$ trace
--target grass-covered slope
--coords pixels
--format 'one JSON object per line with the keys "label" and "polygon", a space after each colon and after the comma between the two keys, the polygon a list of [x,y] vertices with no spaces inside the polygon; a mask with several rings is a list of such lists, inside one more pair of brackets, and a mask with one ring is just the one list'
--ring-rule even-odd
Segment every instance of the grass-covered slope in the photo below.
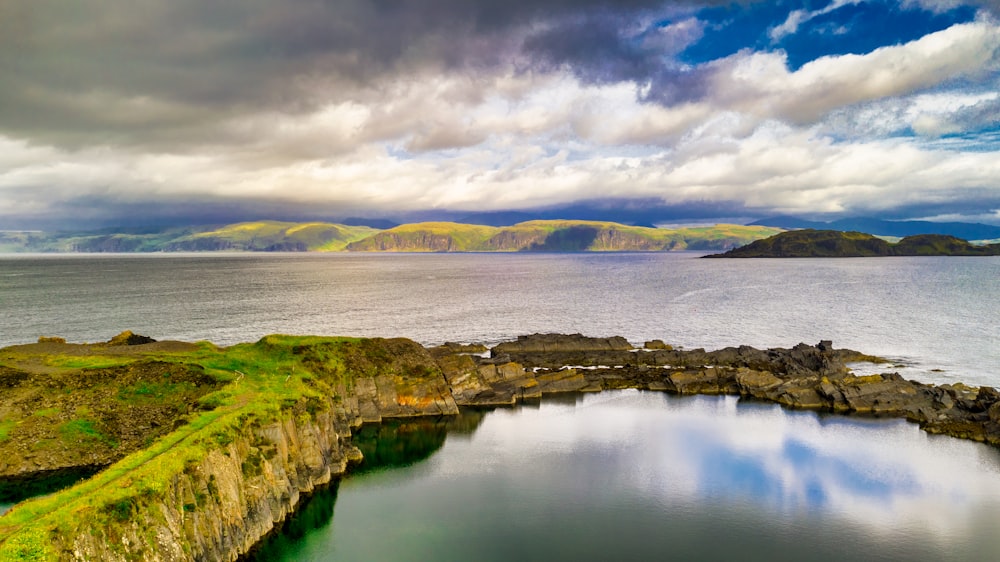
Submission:
{"label": "grass-covered slope", "polygon": [[667,229],[629,226],[611,222],[556,220],[527,221],[506,228],[454,223],[417,223],[404,225],[375,234],[363,240],[346,245],[348,251],[429,252],[533,252],[629,251],[722,250],[742,245],[781,231],[775,228],[732,225],[717,225],[710,227]]}
{"label": "grass-covered slope", "polygon": [[895,244],[866,233],[806,229],[780,233],[768,238],[755,241],[745,246],[733,249],[725,253],[705,257],[753,258],[758,257],[867,257],[890,256],[971,256],[1000,255],[1000,244],[977,246],[955,237],[943,235],[917,235],[904,238]]}
{"label": "grass-covered slope", "polygon": [[238,223],[216,228],[169,229],[145,233],[104,232],[84,233],[0,232],[0,252],[132,252],[213,251],[266,251],[441,252],[537,252],[726,250],[778,233],[780,229],[760,226],[718,225],[707,227],[668,229],[629,226],[611,222],[564,220],[537,220],[501,227],[445,222],[430,222],[406,224],[382,231],[368,227],[319,222],[300,223],[272,221]]}
{"label": "grass-covered slope", "polygon": [[233,224],[215,228],[171,228],[149,232],[96,232],[72,233],[10,232],[0,233],[0,252],[68,252],[91,253],[114,252],[122,253],[176,251],[340,251],[349,243],[371,235],[379,230],[364,226],[352,226],[320,222],[301,223],[274,221],[259,221]]}
{"label": "grass-covered slope", "polygon": [[[209,515],[244,505],[243,494],[260,493],[262,505],[288,494],[281,471],[261,468],[268,463],[305,462],[321,468],[332,459],[295,441],[296,450],[278,451],[260,435],[286,431],[304,440],[303,427],[316,438],[338,441],[337,435],[317,435],[323,428],[312,424],[323,415],[329,418],[341,399],[385,401],[391,412],[413,415],[454,412],[438,408],[444,378],[425,349],[408,340],[267,336],[256,343],[220,348],[208,343],[153,342],[138,345],[68,344],[58,340],[0,349],[0,458],[9,463],[1,477],[83,463],[115,464],[65,491],[19,504],[0,519],[0,560],[58,560],[81,548],[86,557],[121,551],[122,559],[146,559],[133,549],[157,544],[158,534],[195,513]],[[212,523],[198,524],[198,518],[171,532],[212,544]],[[248,490],[229,489],[224,478],[247,483]],[[186,551],[185,558],[214,559],[203,552]],[[157,519],[136,524],[137,515]],[[229,513],[238,523],[247,515]],[[287,450],[288,438],[276,439]],[[225,468],[235,461],[235,473]],[[97,528],[105,537],[90,534]]]}
{"label": "grass-covered slope", "polygon": [[166,251],[206,251],[231,250],[254,251],[338,251],[343,249],[347,244],[371,235],[378,230],[363,226],[348,226],[323,222],[296,223],[273,221],[261,221],[229,225],[211,231],[201,232],[178,238],[164,245],[162,249]]}
{"label": "grass-covered slope", "polygon": [[482,250],[484,242],[501,230],[495,227],[446,222],[425,222],[405,224],[375,234],[347,245],[345,250],[359,252],[465,252]]}

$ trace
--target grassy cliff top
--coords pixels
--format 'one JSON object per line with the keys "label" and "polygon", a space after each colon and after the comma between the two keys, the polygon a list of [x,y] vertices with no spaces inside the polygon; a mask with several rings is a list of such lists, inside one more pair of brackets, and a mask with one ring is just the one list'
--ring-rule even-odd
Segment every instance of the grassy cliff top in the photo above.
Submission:
{"label": "grassy cliff top", "polygon": [[90,478],[56,494],[25,501],[0,518],[0,560],[58,559],[48,537],[70,536],[80,515],[118,525],[141,502],[152,502],[163,492],[165,480],[202,461],[210,452],[224,446],[250,427],[259,427],[290,416],[311,415],[330,407],[330,397],[342,396],[360,379],[387,375],[399,383],[441,373],[422,347],[408,340],[394,340],[272,335],[255,342],[221,348],[209,343],[153,342],[134,345],[94,344],[69,344],[57,338],[43,338],[40,343],[0,348],[0,476],[7,478],[28,472],[80,465],[111,465]]}

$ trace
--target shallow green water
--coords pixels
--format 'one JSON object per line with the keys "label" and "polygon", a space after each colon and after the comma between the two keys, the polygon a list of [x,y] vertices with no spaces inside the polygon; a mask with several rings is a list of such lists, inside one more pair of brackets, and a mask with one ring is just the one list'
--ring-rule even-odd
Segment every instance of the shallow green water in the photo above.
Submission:
{"label": "shallow green water", "polygon": [[307,561],[348,560],[845,560],[993,560],[1000,551],[996,522],[1000,511],[1000,451],[957,439],[928,436],[904,421],[827,416],[783,410],[773,405],[740,402],[734,397],[677,397],[656,393],[623,391],[544,400],[540,405],[370,429],[361,441],[373,463],[310,500],[299,519],[261,552],[261,559]]}

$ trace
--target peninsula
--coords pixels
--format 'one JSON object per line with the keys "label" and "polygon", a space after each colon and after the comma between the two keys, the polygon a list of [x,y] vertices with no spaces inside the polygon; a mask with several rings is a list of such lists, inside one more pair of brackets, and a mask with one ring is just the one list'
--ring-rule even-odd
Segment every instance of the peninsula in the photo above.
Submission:
{"label": "peninsula", "polygon": [[100,344],[72,344],[53,337],[0,350],[0,479],[17,488],[47,475],[82,469],[98,473],[60,492],[20,503],[0,519],[0,560],[236,560],[294,511],[302,494],[345,473],[362,455],[351,435],[362,423],[398,418],[453,415],[463,406],[504,406],[554,393],[629,388],[685,394],[731,394],[775,402],[789,407],[901,417],[917,423],[926,431],[1000,445],[1000,394],[992,388],[926,384],[905,380],[894,372],[856,377],[847,364],[880,360],[855,351],[835,349],[829,341],[766,351],[744,346],[713,351],[676,349],[656,339],[637,348],[621,337],[596,338],[579,335],[535,334],[493,346],[450,344],[426,348],[408,339],[370,339],[273,335],[254,342],[222,348],[209,343],[161,342],[127,332]]}
{"label": "peninsula", "polygon": [[873,257],[896,256],[991,256],[1000,255],[1000,244],[974,245],[967,241],[948,235],[927,234],[908,236],[895,243],[865,233],[805,229],[779,233],[767,238],[754,241],[745,246],[734,248],[724,253],[703,256],[707,258],[777,258],[800,257]]}

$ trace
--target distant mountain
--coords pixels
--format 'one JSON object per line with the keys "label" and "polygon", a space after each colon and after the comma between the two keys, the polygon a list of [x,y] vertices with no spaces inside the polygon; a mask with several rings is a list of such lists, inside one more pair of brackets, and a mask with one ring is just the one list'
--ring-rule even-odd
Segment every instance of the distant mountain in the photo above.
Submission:
{"label": "distant mountain", "polygon": [[751,225],[776,227],[788,230],[795,229],[808,229],[864,232],[878,236],[904,237],[922,234],[938,234],[952,236],[967,240],[991,240],[1000,239],[1000,227],[978,223],[946,222],[916,221],[888,221],[879,219],[862,217],[846,218],[830,222],[822,222],[810,221],[789,216],[778,216],[750,223]]}
{"label": "distant mountain", "polygon": [[667,229],[629,226],[612,222],[555,220],[544,221],[538,220],[502,227],[443,222],[405,224],[347,245],[347,251],[419,252],[526,252],[639,251],[719,250],[733,248],[773,234],[780,230],[772,228],[729,225],[697,228]]}
{"label": "distant mountain", "polygon": [[378,230],[365,226],[352,226],[322,222],[294,223],[275,221],[259,221],[225,226],[211,231],[200,232],[172,240],[161,247],[162,251],[211,251],[230,250],[253,251],[340,251],[350,243],[378,232]]}
{"label": "distant mountain", "polygon": [[733,249],[725,253],[706,256],[713,258],[777,258],[800,257],[871,257],[894,256],[983,256],[1000,255],[1000,244],[981,246],[971,244],[967,241],[946,235],[928,234],[909,236],[894,244],[866,233],[829,230],[804,229],[783,232],[768,238],[755,241],[745,246]]}
{"label": "distant mountain", "polygon": [[723,251],[778,233],[780,229],[757,226],[717,225],[710,227],[667,229],[631,226],[611,222],[568,220],[538,220],[502,227],[444,222],[429,222],[405,224],[382,230],[369,227],[319,222],[298,223],[275,221],[246,222],[216,227],[205,227],[131,233],[105,231],[84,233],[0,232],[0,252],[85,252],[269,251],[274,252],[307,251],[398,252],[488,252],[673,251],[686,250]]}
{"label": "distant mountain", "polygon": [[258,221],[215,227],[170,228],[159,231],[135,233],[103,230],[98,232],[82,233],[0,232],[0,252],[55,252],[112,253],[185,251],[340,251],[349,243],[379,231],[363,226],[350,226],[318,222],[300,223],[273,221]]}

